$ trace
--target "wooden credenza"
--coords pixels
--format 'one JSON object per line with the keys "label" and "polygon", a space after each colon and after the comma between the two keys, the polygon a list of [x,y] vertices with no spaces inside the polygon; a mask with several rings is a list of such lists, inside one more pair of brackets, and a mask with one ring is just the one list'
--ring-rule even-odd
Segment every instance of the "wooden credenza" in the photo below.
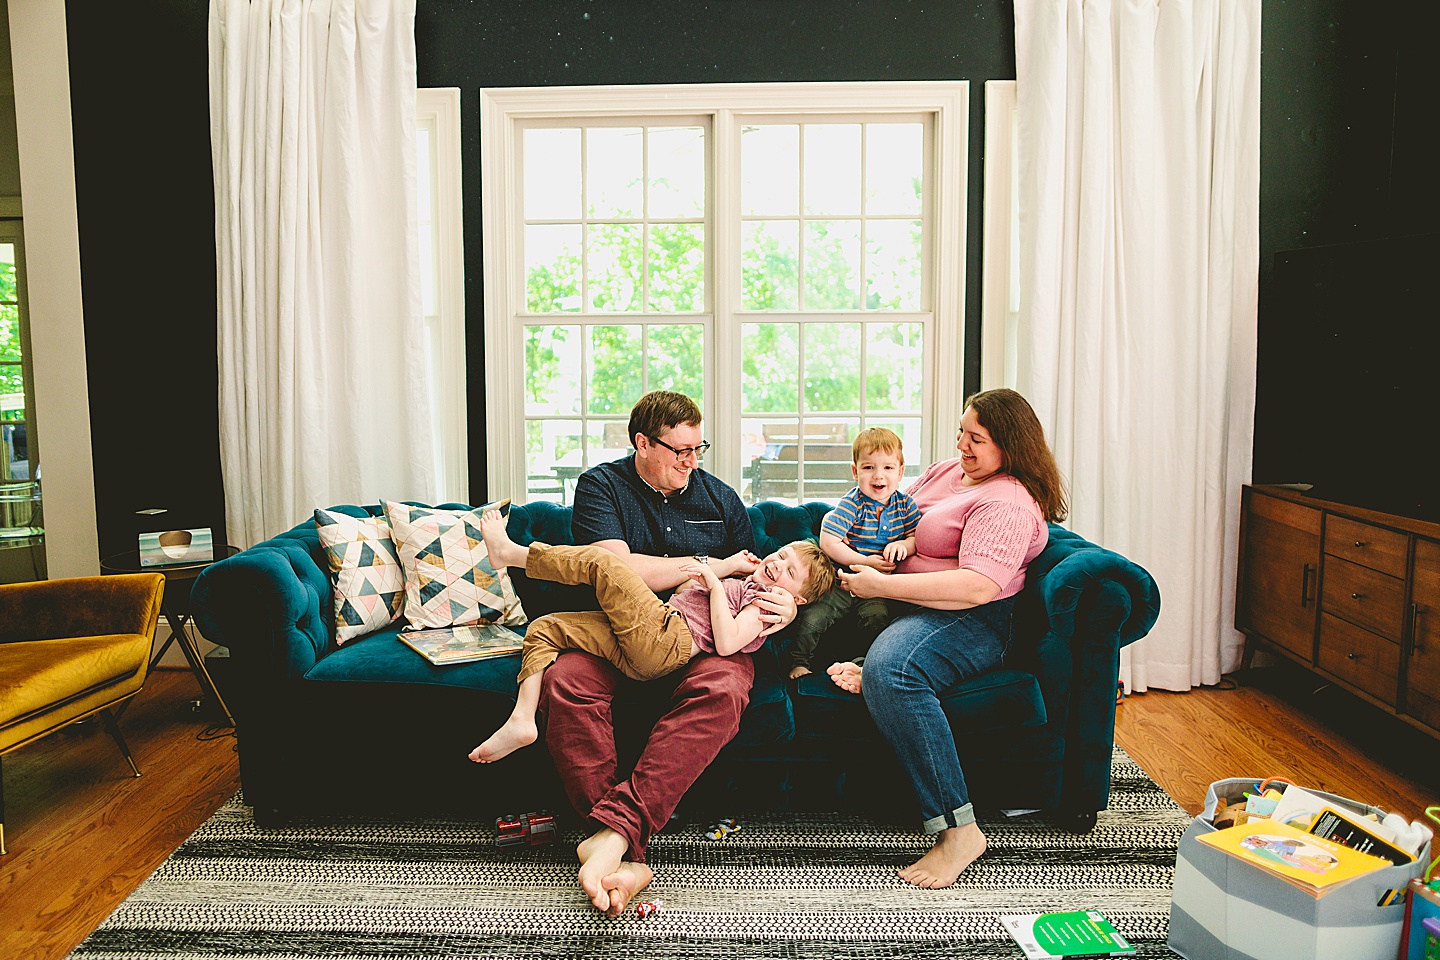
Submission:
{"label": "wooden credenza", "polygon": [[1257,484],[1243,488],[1236,626],[1246,635],[1245,662],[1247,666],[1258,642],[1308,667],[1316,673],[1435,736],[1440,738],[1440,525],[1321,500],[1287,488]]}

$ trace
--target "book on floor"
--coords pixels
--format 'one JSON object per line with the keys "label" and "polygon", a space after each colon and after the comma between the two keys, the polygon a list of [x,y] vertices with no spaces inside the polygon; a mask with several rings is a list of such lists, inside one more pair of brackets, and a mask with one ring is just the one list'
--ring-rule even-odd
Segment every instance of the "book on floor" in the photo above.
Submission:
{"label": "book on floor", "polygon": [[1040,914],[1008,915],[999,917],[1006,931],[1018,944],[1028,959],[1043,960],[1054,958],[1134,956],[1136,950],[1099,911],[1084,910]]}
{"label": "book on floor", "polygon": [[432,663],[438,666],[471,662],[521,652],[523,638],[521,634],[505,626],[497,624],[476,624],[433,629],[400,631],[398,638]]}
{"label": "book on floor", "polygon": [[1392,865],[1390,861],[1305,832],[1287,824],[1264,818],[1199,836],[1197,840],[1253,865],[1319,897],[1356,878]]}

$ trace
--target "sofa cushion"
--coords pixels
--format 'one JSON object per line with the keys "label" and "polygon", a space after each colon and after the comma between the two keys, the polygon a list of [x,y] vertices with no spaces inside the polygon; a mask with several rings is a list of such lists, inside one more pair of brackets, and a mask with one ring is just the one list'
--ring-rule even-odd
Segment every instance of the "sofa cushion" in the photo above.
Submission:
{"label": "sofa cushion", "polygon": [[305,680],[335,682],[390,682],[438,685],[467,688],[503,695],[513,705],[520,659],[517,654],[440,667],[433,665],[397,638],[399,627],[392,626],[334,650],[316,662],[305,675]]}
{"label": "sofa cushion", "polygon": [[[987,673],[960,684],[942,694],[941,704],[953,728],[967,737],[999,730],[1043,726],[1048,718],[1037,680],[1031,673],[1002,669]],[[795,721],[803,739],[869,741],[879,736],[861,697],[842,691],[821,671],[796,680]]]}
{"label": "sofa cushion", "polygon": [[504,568],[497,570],[491,562],[479,529],[480,514],[494,504],[463,511],[429,508],[387,501],[384,506],[405,572],[405,617],[413,628],[432,628],[479,622],[517,626],[526,623],[526,614]]}
{"label": "sofa cushion", "polygon": [[343,513],[317,508],[314,512],[316,528],[325,554],[334,588],[334,612],[337,645],[390,625],[401,615],[404,599],[405,577],[388,522],[382,517],[359,518]]}

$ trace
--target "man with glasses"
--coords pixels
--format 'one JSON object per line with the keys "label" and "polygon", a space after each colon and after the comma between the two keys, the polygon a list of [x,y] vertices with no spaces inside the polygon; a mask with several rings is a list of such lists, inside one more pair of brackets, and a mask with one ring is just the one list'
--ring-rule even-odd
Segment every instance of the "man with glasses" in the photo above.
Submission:
{"label": "man with glasses", "polygon": [[[747,704],[755,670],[750,655],[704,656],[693,659],[685,669],[647,683],[668,686],[670,707],[654,726],[631,774],[620,780],[610,704],[624,676],[604,659],[573,651],[562,654],[546,671],[541,696],[546,742],[572,804],[600,828],[576,849],[581,861],[579,881],[597,909],[616,917],[654,875],[645,861],[648,838],[666,824],[678,801],[736,732]],[[709,564],[720,578],[752,573],[758,566],[752,526],[742,501],[732,488],[699,466],[710,443],[703,439],[700,408],[688,395],[655,390],[642,397],[631,412],[627,433],[636,451],[625,458],[594,466],[578,478],[572,515],[573,543],[601,546],[623,558],[662,599],[690,580],[680,567],[695,558]],[[794,599],[783,593],[769,593],[757,602],[777,621],[794,614]]]}

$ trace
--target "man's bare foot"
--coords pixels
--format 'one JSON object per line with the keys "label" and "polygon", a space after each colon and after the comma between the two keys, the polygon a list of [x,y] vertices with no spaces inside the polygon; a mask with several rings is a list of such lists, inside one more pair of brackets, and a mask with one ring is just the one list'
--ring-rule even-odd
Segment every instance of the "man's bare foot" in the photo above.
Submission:
{"label": "man's bare foot", "polygon": [[622,914],[633,897],[650,884],[654,873],[646,864],[627,861],[622,861],[619,868],[613,873],[603,878],[601,882],[603,888],[609,892],[610,903],[605,912],[608,916],[617,917]]}
{"label": "man's bare foot", "polygon": [[628,851],[628,842],[616,831],[607,827],[600,830],[579,844],[576,851],[581,863],[578,875],[580,884],[597,910],[609,913],[611,908],[612,890],[619,891],[619,885],[613,881],[609,887],[604,882],[620,871],[624,854]]}
{"label": "man's bare foot", "polygon": [[854,694],[860,694],[862,690],[862,667],[854,662],[838,662],[828,667],[827,672],[835,684],[845,690]]}
{"label": "man's bare foot", "polygon": [[506,723],[489,738],[469,753],[469,759],[478,763],[494,762],[523,747],[533,744],[538,736],[538,728],[533,719],[529,720],[512,716]]}
{"label": "man's bare foot", "polygon": [[932,849],[915,863],[899,871],[900,878],[919,887],[937,889],[950,886],[966,868],[986,851],[986,839],[977,824],[971,823],[959,828],[948,828],[940,832]]}
{"label": "man's bare foot", "polygon": [[811,674],[812,672],[808,666],[798,665],[791,669],[789,676],[790,679],[797,679],[803,676]]}
{"label": "man's bare foot", "polygon": [[509,538],[505,519],[498,510],[488,510],[482,513],[480,520],[480,528],[491,564],[497,568],[506,567],[524,567],[528,553],[527,549],[517,544]]}

